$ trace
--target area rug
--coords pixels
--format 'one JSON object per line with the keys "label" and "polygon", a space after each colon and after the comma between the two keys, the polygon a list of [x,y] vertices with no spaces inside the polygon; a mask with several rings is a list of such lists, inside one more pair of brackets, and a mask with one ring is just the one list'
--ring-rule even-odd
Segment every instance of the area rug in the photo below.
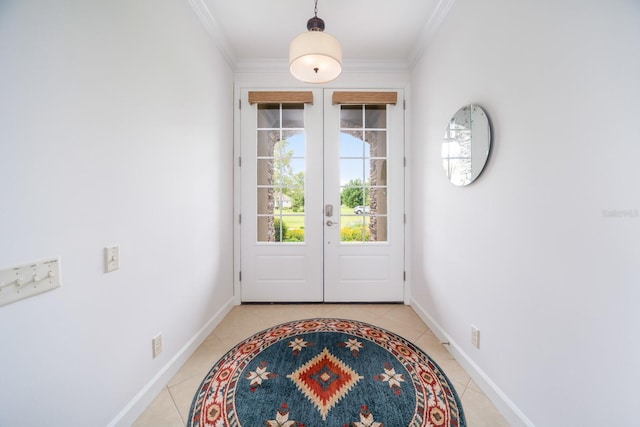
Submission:
{"label": "area rug", "polygon": [[317,318],[284,323],[256,334],[237,345],[216,363],[203,380],[194,398],[189,415],[188,426],[299,427],[410,427],[432,426],[465,427],[466,423],[460,401],[451,383],[436,363],[412,343],[389,331],[369,324],[351,320]]}

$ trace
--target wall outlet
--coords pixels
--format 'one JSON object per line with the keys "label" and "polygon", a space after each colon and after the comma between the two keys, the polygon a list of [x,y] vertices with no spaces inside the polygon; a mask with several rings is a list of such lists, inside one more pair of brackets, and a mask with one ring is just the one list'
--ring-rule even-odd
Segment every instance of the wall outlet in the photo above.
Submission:
{"label": "wall outlet", "polygon": [[476,327],[473,325],[471,325],[471,341],[473,345],[477,348],[479,348],[480,340],[480,330]]}
{"label": "wall outlet", "polygon": [[162,335],[161,333],[157,335],[152,339],[153,358],[156,358],[162,351]]}

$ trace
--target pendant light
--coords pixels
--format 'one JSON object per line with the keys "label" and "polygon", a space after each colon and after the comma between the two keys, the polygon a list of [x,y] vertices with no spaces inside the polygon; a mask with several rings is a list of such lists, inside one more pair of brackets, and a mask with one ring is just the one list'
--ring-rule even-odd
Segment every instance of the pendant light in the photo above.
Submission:
{"label": "pendant light", "polygon": [[301,34],[294,38],[290,44],[289,52],[290,72],[298,80],[309,83],[325,83],[333,80],[340,75],[342,68],[342,51],[340,42],[333,36],[324,32],[325,24],[323,20],[317,16],[317,0],[315,0],[314,16],[307,21],[307,32]]}

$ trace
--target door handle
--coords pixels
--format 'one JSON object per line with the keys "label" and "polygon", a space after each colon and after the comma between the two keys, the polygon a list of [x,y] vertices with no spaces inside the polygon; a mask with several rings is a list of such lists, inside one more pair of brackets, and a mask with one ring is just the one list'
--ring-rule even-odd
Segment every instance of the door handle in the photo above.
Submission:
{"label": "door handle", "polygon": [[326,223],[327,226],[331,226],[335,224],[337,224],[330,220],[327,220]]}
{"label": "door handle", "polygon": [[333,206],[332,204],[328,204],[326,205],[325,206],[325,216],[329,217],[333,216]]}

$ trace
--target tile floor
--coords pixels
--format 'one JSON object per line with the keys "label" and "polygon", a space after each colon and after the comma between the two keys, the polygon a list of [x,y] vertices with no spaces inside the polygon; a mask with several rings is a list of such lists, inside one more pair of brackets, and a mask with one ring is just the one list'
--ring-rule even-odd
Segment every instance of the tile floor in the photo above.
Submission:
{"label": "tile floor", "polygon": [[192,398],[205,375],[216,361],[235,345],[253,334],[271,326],[293,320],[316,317],[333,317],[357,320],[373,324],[387,329],[414,343],[436,361],[453,383],[461,399],[468,427],[495,427],[508,426],[507,422],[490,401],[435,336],[409,306],[401,305],[351,305],[319,304],[317,305],[245,305],[234,307],[160,393],[135,423],[134,427],[177,427],[186,425]]}

